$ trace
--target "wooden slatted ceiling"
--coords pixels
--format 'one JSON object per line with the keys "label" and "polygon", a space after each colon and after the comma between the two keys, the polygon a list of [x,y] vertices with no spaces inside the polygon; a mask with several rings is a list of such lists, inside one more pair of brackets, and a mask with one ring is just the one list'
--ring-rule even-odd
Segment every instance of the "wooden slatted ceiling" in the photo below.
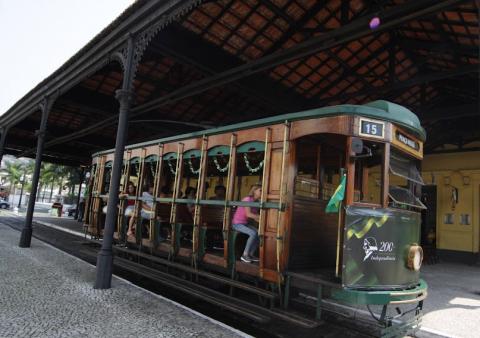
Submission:
{"label": "wooden slatted ceiling", "polygon": [[[390,31],[371,35],[314,55],[277,66],[263,74],[286,92],[295,92],[309,104],[318,106],[348,103],[361,104],[381,98],[386,98],[418,112],[447,102],[453,104],[478,100],[478,87],[475,76],[465,75],[459,80],[452,78],[395,88],[395,84],[411,80],[423,74],[453,70],[466,65],[478,65],[479,26],[478,4],[472,1],[450,10],[409,22]],[[175,24],[193,34],[208,45],[219,49],[244,63],[296,45],[313,37],[328,33],[359,17],[403,4],[403,0],[377,1],[373,3],[364,1],[268,0],[223,0],[204,3]],[[233,86],[226,86],[211,89],[201,94],[170,103],[144,115],[144,119],[167,119],[219,125],[237,122],[278,113],[267,101],[262,101]],[[49,119],[51,135],[61,136],[88,126],[116,112],[118,106],[114,101],[102,98],[113,98],[122,81],[122,73],[118,64],[110,64],[72,89],[70,97],[56,104]],[[185,85],[196,82],[209,74],[195,65],[164,54],[158,47],[163,40],[154,40],[143,58],[134,84],[136,95],[135,104],[138,105],[163,96]],[[188,127],[170,126],[160,129],[154,124],[143,125],[132,123],[129,130],[129,143],[189,131]],[[111,126],[70,144],[82,148],[94,139],[100,146],[114,142],[116,126]],[[18,135],[34,141],[34,136],[17,129]],[[87,107],[79,104],[89,97],[89,92],[95,95]],[[439,125],[427,124],[428,131],[432,133]],[[37,124],[37,117],[31,116],[28,123]]]}
{"label": "wooden slatted ceiling", "polygon": [[[263,1],[243,0],[210,2],[193,11],[182,23],[183,26],[210,42],[246,61],[250,61],[275,51],[288,48],[309,38],[340,27],[343,15],[349,20],[364,13],[365,3],[358,1],[351,2],[346,15],[342,14],[341,1],[327,1],[315,14],[310,11],[318,1]],[[378,87],[385,86],[388,81],[389,50],[385,50],[372,59],[358,67],[357,65],[390,42],[389,34],[385,33],[355,41],[327,53],[323,52],[303,60],[297,60],[273,69],[269,75],[286,86],[293,88],[307,98],[318,97],[324,99],[342,93],[353,93],[369,86]],[[473,2],[461,6],[459,11],[446,11],[421,20],[413,21],[398,29],[400,36],[426,41],[445,42],[441,39],[469,45],[478,44],[478,15]],[[413,78],[420,70],[416,63],[397,46],[395,50],[395,80],[404,81]],[[455,69],[458,65],[449,54],[438,55],[424,51],[418,54],[426,59],[425,64],[431,70]],[[290,36],[285,38],[285,34],[303,17],[311,17]],[[401,4],[405,1],[383,1],[385,8]],[[476,58],[460,57],[461,61],[467,64],[479,62]],[[272,46],[283,40],[282,44],[272,51]],[[357,103],[362,101],[354,98],[351,103]],[[449,37],[452,33],[456,38]]]}

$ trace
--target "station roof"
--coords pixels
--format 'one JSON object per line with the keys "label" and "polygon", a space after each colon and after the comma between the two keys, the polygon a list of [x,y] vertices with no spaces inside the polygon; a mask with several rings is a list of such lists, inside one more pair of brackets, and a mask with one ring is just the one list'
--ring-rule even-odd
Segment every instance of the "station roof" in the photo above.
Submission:
{"label": "station roof", "polygon": [[[130,114],[128,144],[135,143],[282,114],[340,104],[362,104],[381,99],[397,103],[416,113],[429,136],[425,148],[426,153],[448,150],[480,149],[480,115],[478,107],[479,33],[478,2],[451,0],[444,1],[428,0],[349,1],[283,0],[159,1],[138,0],[105,29],[54,73],[30,91],[0,118],[0,126],[9,128],[6,146],[6,153],[32,156],[35,152],[35,130],[39,128],[40,116],[38,105],[45,95],[58,95],[48,119],[45,160],[67,164],[88,164],[92,153],[111,148],[115,145],[118,104],[113,95],[122,85],[122,69],[112,56],[124,44],[130,33],[139,34],[157,22],[161,26],[155,35],[147,37],[148,43],[139,64],[134,84],[136,99]],[[373,17],[381,19],[377,28],[371,28],[370,24]]]}

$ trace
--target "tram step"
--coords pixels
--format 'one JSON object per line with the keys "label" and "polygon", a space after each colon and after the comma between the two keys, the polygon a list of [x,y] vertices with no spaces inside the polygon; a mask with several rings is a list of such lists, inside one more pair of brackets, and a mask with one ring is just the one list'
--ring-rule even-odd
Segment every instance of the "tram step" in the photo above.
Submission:
{"label": "tram step", "polygon": [[261,313],[263,309],[254,305],[226,295],[177,277],[144,266],[140,266],[136,263],[121,258],[115,257],[114,265],[118,267],[138,274],[172,288],[191,295],[202,300],[216,305],[220,307],[243,316],[256,322],[263,323],[270,321],[270,317]]}
{"label": "tram step", "polygon": [[271,300],[274,300],[278,298],[278,295],[270,291],[265,290],[249,284],[244,283],[225,277],[214,274],[204,271],[200,270],[196,270],[188,266],[169,261],[165,259],[140,252],[136,250],[132,250],[127,248],[115,247],[114,245],[114,250],[123,252],[137,256],[165,266],[173,267],[186,272],[190,273],[218,282],[252,293]]}
{"label": "tram step", "polygon": [[[114,266],[121,269],[132,272],[136,274],[152,280],[200,299],[230,311],[236,313],[256,322],[262,323],[266,323],[270,321],[270,316],[261,313],[267,311],[258,306],[240,300],[180,278],[142,265],[119,257],[115,257],[114,262]],[[80,253],[87,256],[96,257],[96,253],[88,250],[80,250]]]}

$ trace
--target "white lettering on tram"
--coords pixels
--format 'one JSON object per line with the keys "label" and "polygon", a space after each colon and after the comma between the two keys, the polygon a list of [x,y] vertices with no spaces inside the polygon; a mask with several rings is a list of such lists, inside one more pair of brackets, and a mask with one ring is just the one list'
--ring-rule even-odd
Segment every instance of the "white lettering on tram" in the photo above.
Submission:
{"label": "white lettering on tram", "polygon": [[414,149],[417,149],[417,143],[415,141],[408,138],[400,133],[398,133],[397,136],[398,140],[408,146]]}

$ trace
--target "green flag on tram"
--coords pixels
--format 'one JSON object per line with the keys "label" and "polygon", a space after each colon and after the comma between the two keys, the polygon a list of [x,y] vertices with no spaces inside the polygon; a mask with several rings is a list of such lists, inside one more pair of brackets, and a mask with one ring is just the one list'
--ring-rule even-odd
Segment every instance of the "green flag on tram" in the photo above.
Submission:
{"label": "green flag on tram", "polygon": [[346,184],[346,175],[343,175],[339,185],[337,188],[329,201],[325,210],[326,213],[331,213],[338,212],[341,201],[344,199],[345,188]]}

